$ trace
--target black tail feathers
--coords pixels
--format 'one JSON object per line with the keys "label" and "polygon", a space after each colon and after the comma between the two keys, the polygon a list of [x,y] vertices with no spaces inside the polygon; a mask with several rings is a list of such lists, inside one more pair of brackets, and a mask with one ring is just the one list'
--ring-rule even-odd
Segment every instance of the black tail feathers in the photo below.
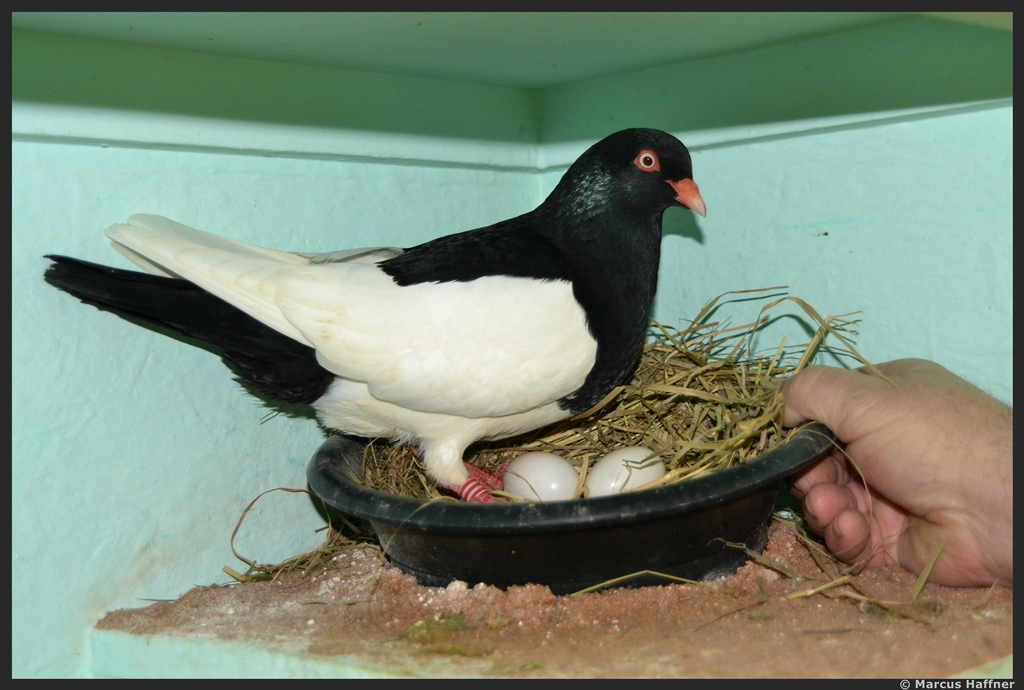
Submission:
{"label": "black tail feathers", "polygon": [[97,308],[144,321],[212,345],[220,351],[222,358],[237,376],[271,398],[290,404],[310,404],[321,397],[335,377],[319,365],[313,349],[278,332],[188,281],[108,267],[64,256],[48,255],[52,263],[43,275],[46,282]]}

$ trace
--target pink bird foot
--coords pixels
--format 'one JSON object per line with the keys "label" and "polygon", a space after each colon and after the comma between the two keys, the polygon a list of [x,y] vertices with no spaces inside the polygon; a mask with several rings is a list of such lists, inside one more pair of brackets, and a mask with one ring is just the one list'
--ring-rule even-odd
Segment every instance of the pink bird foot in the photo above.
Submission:
{"label": "pink bird foot", "polygon": [[471,503],[490,503],[505,502],[504,499],[496,498],[490,495],[490,491],[503,489],[503,469],[497,474],[492,474],[470,463],[464,463],[470,476],[462,486],[457,488],[452,487],[463,501]]}
{"label": "pink bird foot", "polygon": [[463,463],[469,473],[471,479],[475,480],[484,486],[489,490],[504,490],[503,477],[505,470],[505,466],[503,466],[494,474],[488,472],[477,466],[467,462]]}

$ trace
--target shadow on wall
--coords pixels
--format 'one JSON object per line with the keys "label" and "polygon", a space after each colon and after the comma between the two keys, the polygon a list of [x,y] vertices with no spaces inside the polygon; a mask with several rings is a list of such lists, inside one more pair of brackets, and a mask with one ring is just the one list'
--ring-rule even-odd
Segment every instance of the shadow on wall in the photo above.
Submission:
{"label": "shadow on wall", "polygon": [[703,245],[705,241],[704,235],[696,221],[692,211],[673,207],[667,209],[663,217],[663,236],[670,235],[675,235],[692,240]]}
{"label": "shadow on wall", "polygon": [[12,32],[12,100],[53,103],[253,121],[489,141],[544,142],[596,140],[618,129],[641,126],[680,132],[1012,97],[1013,32],[912,16],[906,19],[739,53],[677,63],[539,89],[490,86],[456,81],[361,72],[67,37],[16,30]]}

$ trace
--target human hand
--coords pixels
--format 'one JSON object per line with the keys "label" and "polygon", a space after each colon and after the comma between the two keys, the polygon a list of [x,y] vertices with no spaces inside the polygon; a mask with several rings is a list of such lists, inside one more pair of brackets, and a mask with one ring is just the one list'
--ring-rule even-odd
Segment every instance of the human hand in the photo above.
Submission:
{"label": "human hand", "polygon": [[925,360],[907,359],[877,365],[898,387],[863,369],[852,371],[819,366],[806,369],[783,384],[787,427],[812,419],[826,424],[844,444],[850,461],[839,450],[792,478],[792,494],[803,500],[807,525],[824,537],[827,547],[846,564],[864,561],[869,568],[893,561],[919,574],[940,542],[946,545],[931,573],[930,581],[951,586],[983,586],[997,583],[1012,587],[1012,409],[937,364]]}

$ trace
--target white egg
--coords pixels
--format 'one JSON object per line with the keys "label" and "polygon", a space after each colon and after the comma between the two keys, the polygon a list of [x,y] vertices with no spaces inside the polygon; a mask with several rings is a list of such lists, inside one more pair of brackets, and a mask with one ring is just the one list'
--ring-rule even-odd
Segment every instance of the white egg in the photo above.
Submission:
{"label": "white egg", "polygon": [[652,457],[652,451],[642,447],[626,447],[609,452],[589,470],[584,484],[589,490],[589,497],[596,497],[632,491],[664,476],[667,471],[659,455]]}
{"label": "white egg", "polygon": [[579,480],[579,474],[573,465],[558,455],[544,452],[532,451],[518,456],[509,463],[504,474],[504,486],[506,491],[520,495],[529,500],[551,501],[569,499],[575,490]]}

